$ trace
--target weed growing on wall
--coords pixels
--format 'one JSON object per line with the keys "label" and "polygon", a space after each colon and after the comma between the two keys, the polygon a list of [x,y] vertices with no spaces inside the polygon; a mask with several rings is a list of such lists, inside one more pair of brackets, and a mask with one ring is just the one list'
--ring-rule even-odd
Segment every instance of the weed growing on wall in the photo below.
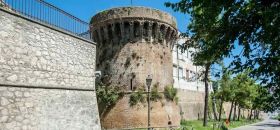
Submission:
{"label": "weed growing on wall", "polygon": [[143,88],[138,88],[137,91],[133,92],[130,96],[129,102],[130,106],[133,106],[141,102],[141,103],[145,103],[146,102],[145,98],[146,100],[146,96]]}
{"label": "weed growing on wall", "polygon": [[128,68],[131,63],[131,59],[132,58],[128,57],[125,62],[124,67],[127,68]]}
{"label": "weed growing on wall", "polygon": [[151,92],[151,98],[150,96],[151,101],[156,101],[161,100],[163,96],[162,95],[158,90],[158,84],[155,84],[152,89]]}
{"label": "weed growing on wall", "polygon": [[119,87],[111,86],[107,86],[103,84],[99,84],[97,85],[96,86],[96,92],[98,105],[100,112],[99,110],[100,115],[102,115],[108,111],[116,104],[118,100],[122,98],[124,94],[122,91],[120,91]]}
{"label": "weed growing on wall", "polygon": [[172,86],[168,86],[164,88],[164,95],[167,100],[176,102],[177,103],[178,103],[177,90],[177,89]]}

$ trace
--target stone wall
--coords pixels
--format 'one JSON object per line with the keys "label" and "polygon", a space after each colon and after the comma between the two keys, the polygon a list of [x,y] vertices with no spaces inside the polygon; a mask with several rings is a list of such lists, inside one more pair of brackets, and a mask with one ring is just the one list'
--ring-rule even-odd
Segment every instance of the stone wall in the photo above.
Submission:
{"label": "stone wall", "polygon": [[95,79],[94,75],[95,69],[95,54],[96,48],[94,43],[74,36],[63,31],[37,22],[0,8],[0,99],[0,130],[15,130],[19,129],[34,130],[77,130],[81,129],[85,130],[100,129],[99,119],[95,93]]}
{"label": "stone wall", "polygon": [[204,100],[205,93],[204,92],[192,91],[193,90],[178,89],[179,104],[180,114],[182,119],[189,120],[194,120],[201,119],[203,118]]}
{"label": "stone wall", "polygon": [[[128,128],[132,129],[139,128],[147,128],[148,124],[148,111],[147,102],[143,103],[138,103],[137,105],[131,106],[129,104],[129,93],[122,98],[116,104],[105,116],[101,118],[101,121],[102,127],[109,129],[113,129]],[[151,109],[150,113],[151,113],[150,117],[151,117],[150,121],[151,127],[166,127],[166,128],[170,126],[179,126],[180,122],[180,118],[178,106],[175,102],[169,101],[165,101],[167,100],[163,99],[160,101],[152,101],[151,104]]]}
{"label": "stone wall", "polygon": [[99,13],[92,18],[92,27],[91,31],[94,39],[97,43],[97,61],[96,65],[98,70],[102,70],[104,76],[107,76],[107,82],[115,86],[122,87],[129,91],[134,90],[134,88],[145,86],[145,81],[148,75],[153,75],[153,84],[159,84],[161,90],[168,85],[172,85],[173,80],[172,76],[172,56],[171,51],[177,38],[176,22],[172,16],[164,12],[150,8],[140,7],[123,7],[121,8],[116,8],[107,10]]}
{"label": "stone wall", "polygon": [[[97,70],[101,70],[103,74],[101,80],[107,85],[113,87],[117,87],[124,91],[129,93],[134,91],[139,88],[146,87],[146,79],[149,74],[153,77],[152,86],[157,84],[159,88],[159,91],[163,91],[165,87],[173,84],[172,63],[172,49],[177,37],[176,21],[172,16],[164,12],[150,8],[140,7],[123,7],[119,8],[115,8],[103,11],[93,17],[91,23],[91,30],[94,39],[97,43],[97,60],[96,64]],[[103,128],[126,128],[147,127],[147,107],[143,106],[133,107],[129,107],[129,94],[127,94],[123,99],[116,103],[116,104],[101,120]],[[178,107],[175,103],[168,103],[162,106],[158,103],[153,103],[151,118],[151,127],[168,127],[168,120],[173,125],[178,126],[180,122]]]}

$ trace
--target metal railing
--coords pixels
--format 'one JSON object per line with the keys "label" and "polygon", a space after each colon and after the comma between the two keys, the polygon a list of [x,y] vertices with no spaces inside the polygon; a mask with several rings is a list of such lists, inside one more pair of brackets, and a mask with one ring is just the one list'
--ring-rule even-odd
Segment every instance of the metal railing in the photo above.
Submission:
{"label": "metal railing", "polygon": [[51,4],[46,2],[43,0],[0,0],[0,8],[1,6],[9,10],[13,11],[31,19],[35,20],[39,22],[47,24],[71,33],[77,36],[85,38],[89,40],[92,40],[89,30],[89,23],[86,22],[66,12]]}

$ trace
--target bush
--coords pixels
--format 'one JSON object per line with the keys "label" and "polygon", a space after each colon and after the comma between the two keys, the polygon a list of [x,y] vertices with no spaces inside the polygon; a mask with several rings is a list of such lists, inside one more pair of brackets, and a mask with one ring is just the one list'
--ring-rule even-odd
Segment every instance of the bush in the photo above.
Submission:
{"label": "bush", "polygon": [[221,126],[221,130],[228,130],[228,129],[224,124],[224,122]]}
{"label": "bush", "polygon": [[155,84],[152,89],[151,92],[151,98],[150,96],[151,101],[157,101],[162,99],[162,95],[158,90],[158,84]]}
{"label": "bush", "polygon": [[98,108],[100,116],[103,116],[113,108],[120,98],[121,99],[123,97],[124,93],[120,91],[119,87],[107,85],[104,85],[101,81],[97,81],[96,84],[96,94],[98,106]]}
{"label": "bush", "polygon": [[146,98],[145,95],[144,89],[140,89],[142,88],[138,89],[135,93],[134,91],[130,96],[130,98],[129,102],[130,106],[133,106],[139,103],[139,102],[144,103]]}
{"label": "bush", "polygon": [[164,95],[167,100],[174,101],[178,102],[177,91],[177,89],[172,86],[169,86],[165,87],[164,91]]}
{"label": "bush", "polygon": [[[122,97],[123,97],[123,91],[122,93],[119,89],[119,87],[111,86],[107,86],[100,84],[101,85],[96,85],[96,91],[98,106],[103,109],[104,109],[103,111],[105,111],[115,105],[118,100]],[[104,112],[100,112],[102,113]]]}

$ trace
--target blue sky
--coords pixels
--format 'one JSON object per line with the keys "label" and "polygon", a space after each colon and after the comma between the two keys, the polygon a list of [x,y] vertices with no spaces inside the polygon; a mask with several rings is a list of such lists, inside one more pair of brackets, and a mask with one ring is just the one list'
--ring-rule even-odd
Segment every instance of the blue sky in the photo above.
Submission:
{"label": "blue sky", "polygon": [[[44,0],[52,4],[85,21],[89,22],[92,16],[93,16],[99,12],[108,9],[116,7],[131,6],[131,4],[130,0]],[[174,16],[177,20],[179,30],[181,31],[185,31],[186,29],[186,25],[188,24],[189,20],[189,16],[184,14],[172,11],[171,9],[164,6],[164,2],[167,1],[173,2],[177,2],[179,0],[133,0],[133,6],[143,6],[155,8],[169,13]]]}
{"label": "blue sky", "polygon": [[[99,12],[105,10],[116,7],[131,6],[131,0],[44,0],[58,7],[75,16],[87,22],[89,22],[92,16],[93,16]],[[164,6],[164,2],[168,1],[172,2],[176,2],[180,0],[133,0],[133,6],[142,6],[154,8],[167,12],[174,16],[177,20],[178,29],[181,31],[185,32],[187,28],[187,26],[189,22],[189,15],[184,14],[177,12],[175,12],[171,9]],[[236,44],[236,49],[233,50],[233,54],[238,54],[240,53],[241,47]],[[227,67],[232,60],[230,56],[229,58],[224,58],[224,62]],[[221,70],[221,67],[217,65],[214,65],[215,70],[211,70],[214,71]]]}

